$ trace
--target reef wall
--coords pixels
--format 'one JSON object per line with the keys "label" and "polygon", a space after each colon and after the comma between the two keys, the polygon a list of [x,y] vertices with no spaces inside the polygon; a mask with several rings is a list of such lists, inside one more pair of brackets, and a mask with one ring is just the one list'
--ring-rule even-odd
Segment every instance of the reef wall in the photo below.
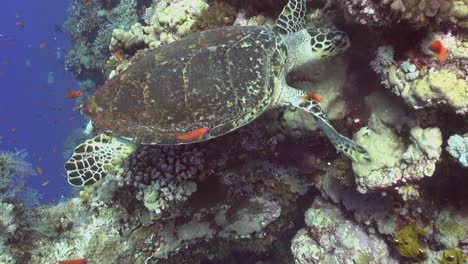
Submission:
{"label": "reef wall", "polygon": [[[15,204],[0,200],[1,216],[0,263],[55,263],[60,260],[85,258],[92,263],[201,263],[465,263],[468,252],[468,57],[468,3],[461,0],[334,0],[330,1],[307,1],[306,23],[308,27],[338,26],[348,33],[352,46],[346,53],[318,62],[288,75],[289,85],[323,96],[323,109],[341,133],[351,136],[369,152],[372,160],[366,163],[351,162],[336,153],[311,116],[298,110],[283,108],[266,113],[250,124],[224,136],[200,144],[184,146],[142,146],[111,174],[98,184],[80,190],[78,197],[53,206],[43,206],[20,213]],[[226,26],[261,25],[271,27],[286,1],[245,1],[165,0],[151,1],[121,0],[104,1],[74,0],[70,5],[70,18],[66,24],[75,44],[67,56],[66,67],[83,81],[83,90],[89,97],[98,84],[119,74],[143,51],[171,43],[193,32]],[[22,225],[13,224],[20,216],[28,220]],[[0,173],[8,170],[0,158]],[[31,235],[14,237],[14,233]]]}

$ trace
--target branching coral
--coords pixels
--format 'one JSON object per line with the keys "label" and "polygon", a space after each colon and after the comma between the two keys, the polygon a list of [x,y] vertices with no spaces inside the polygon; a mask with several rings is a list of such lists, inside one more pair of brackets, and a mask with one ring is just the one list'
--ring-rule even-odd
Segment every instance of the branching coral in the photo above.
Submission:
{"label": "branching coral", "polygon": [[125,170],[118,179],[120,187],[134,187],[137,191],[137,198],[143,199],[145,206],[150,210],[159,214],[162,210],[166,209],[171,205],[185,201],[197,188],[196,182],[204,167],[204,152],[196,147],[190,145],[188,146],[143,146],[125,162]]}

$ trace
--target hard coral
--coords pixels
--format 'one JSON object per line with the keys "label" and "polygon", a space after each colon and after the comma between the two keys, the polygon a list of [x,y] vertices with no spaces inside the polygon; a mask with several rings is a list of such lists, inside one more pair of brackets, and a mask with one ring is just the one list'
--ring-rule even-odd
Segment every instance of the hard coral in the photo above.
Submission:
{"label": "hard coral", "polygon": [[120,187],[132,187],[137,190],[137,198],[143,199],[147,208],[157,213],[173,204],[185,201],[197,188],[196,182],[203,172],[204,164],[204,151],[192,145],[184,146],[142,146],[128,159],[124,163],[125,169],[118,179]]}
{"label": "hard coral", "polygon": [[459,163],[464,167],[468,167],[468,136],[461,136],[456,134],[451,136],[450,137],[447,142],[448,146],[447,145],[446,149],[450,154],[453,158],[458,159]]}
{"label": "hard coral", "polygon": [[428,177],[432,176],[435,170],[435,163],[440,158],[442,139],[440,128],[429,128],[423,129],[419,127],[413,127],[410,131],[410,140],[412,144],[407,145],[405,139],[397,135],[396,131],[382,123],[374,113],[369,121],[369,127],[362,129],[355,134],[355,140],[369,152],[372,160],[367,163],[353,163],[353,170],[356,176],[357,188],[359,192],[364,193],[375,191],[381,191],[398,185],[404,182],[411,182],[418,181],[424,177]]}
{"label": "hard coral", "polygon": [[[291,243],[291,250],[294,257],[295,263],[306,264],[334,263],[367,263],[374,264],[381,263],[381,260],[386,260],[386,263],[394,263],[392,257],[390,257],[387,246],[384,241],[380,239],[372,233],[369,234],[354,222],[347,219],[340,209],[331,204],[326,202],[319,198],[315,200],[311,207],[307,210],[305,218],[307,226],[297,232]],[[366,262],[361,261],[368,260]]]}
{"label": "hard coral", "polygon": [[[468,84],[465,79],[468,73],[466,67],[462,66],[464,61],[467,57],[468,44],[457,35],[438,33],[432,33],[420,42],[419,49],[411,52],[417,55],[407,56],[406,60],[400,61],[394,61],[394,50],[389,46],[383,46],[378,48],[375,58],[371,61],[370,66],[379,76],[383,85],[397,95],[402,97],[406,103],[415,109],[444,107],[458,114],[466,114],[468,111],[468,105],[466,101],[466,95],[468,92]],[[435,40],[440,40],[447,49],[449,54],[447,60],[442,64],[438,61],[429,57],[435,54],[428,49],[429,44]]]}

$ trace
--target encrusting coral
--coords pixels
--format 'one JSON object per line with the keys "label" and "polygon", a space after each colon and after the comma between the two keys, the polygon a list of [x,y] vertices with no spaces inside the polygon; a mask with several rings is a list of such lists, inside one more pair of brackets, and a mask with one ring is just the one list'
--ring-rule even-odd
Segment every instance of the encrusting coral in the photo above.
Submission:
{"label": "encrusting coral", "polygon": [[411,144],[407,144],[403,138],[397,135],[394,129],[383,124],[377,116],[373,114],[369,122],[369,126],[362,129],[355,134],[355,140],[369,151],[370,155],[374,158],[368,163],[353,163],[353,170],[356,177],[357,189],[362,193],[386,190],[391,187],[395,187],[408,182],[416,182],[423,178],[432,176],[435,170],[435,164],[440,157],[442,141],[442,135],[439,128],[429,128],[423,129],[419,127],[414,127],[410,129],[410,140]]}

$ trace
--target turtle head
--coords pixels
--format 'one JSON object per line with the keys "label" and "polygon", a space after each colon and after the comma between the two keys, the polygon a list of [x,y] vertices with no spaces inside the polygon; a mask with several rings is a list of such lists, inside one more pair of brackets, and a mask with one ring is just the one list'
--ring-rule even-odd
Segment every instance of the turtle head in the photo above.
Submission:
{"label": "turtle head", "polygon": [[325,27],[327,28],[304,29],[294,33],[287,35],[284,37],[288,52],[288,69],[294,69],[310,62],[316,61],[326,57],[338,54],[344,52],[350,45],[349,39],[344,32],[332,27]]}
{"label": "turtle head", "polygon": [[307,33],[309,34],[310,38],[310,47],[315,58],[319,59],[320,58],[326,57],[344,52],[350,45],[350,42],[345,32],[341,31],[336,28],[332,27],[327,27],[325,28],[307,29]]}

